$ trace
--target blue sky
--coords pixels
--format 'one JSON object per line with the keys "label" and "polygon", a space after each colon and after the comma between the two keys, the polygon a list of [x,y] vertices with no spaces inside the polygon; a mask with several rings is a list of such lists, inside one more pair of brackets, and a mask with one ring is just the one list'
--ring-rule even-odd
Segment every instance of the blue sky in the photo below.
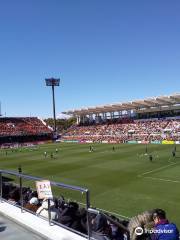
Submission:
{"label": "blue sky", "polygon": [[33,116],[48,117],[52,116],[52,98],[50,89],[45,86],[44,79],[50,77],[61,78],[61,85],[56,90],[56,110],[57,114],[65,110],[129,100],[141,99],[147,97],[170,94],[180,91],[180,1],[158,0],[147,1],[143,0],[130,1],[116,0],[31,0],[27,1],[21,0],[5,0],[0,2],[0,100],[2,104],[2,113],[8,116]]}

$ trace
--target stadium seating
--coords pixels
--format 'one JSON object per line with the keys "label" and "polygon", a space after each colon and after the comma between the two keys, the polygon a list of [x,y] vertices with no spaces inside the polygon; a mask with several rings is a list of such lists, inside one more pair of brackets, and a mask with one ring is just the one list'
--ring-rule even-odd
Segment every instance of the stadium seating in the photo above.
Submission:
{"label": "stadium seating", "polygon": [[38,119],[39,118],[33,117],[28,117],[24,118],[0,118],[0,136],[13,136],[32,135],[36,135],[44,133],[51,133],[51,130]]}
{"label": "stadium seating", "polygon": [[79,126],[77,125],[70,128],[62,137],[63,140],[74,140],[85,141],[104,142],[102,141],[112,142],[114,141],[118,143],[123,142],[136,140],[137,141],[152,141],[159,140],[157,141],[168,140],[178,140],[180,135],[180,120],[170,119],[157,119],[155,120],[134,120],[118,123],[104,124],[100,124],[88,126]]}

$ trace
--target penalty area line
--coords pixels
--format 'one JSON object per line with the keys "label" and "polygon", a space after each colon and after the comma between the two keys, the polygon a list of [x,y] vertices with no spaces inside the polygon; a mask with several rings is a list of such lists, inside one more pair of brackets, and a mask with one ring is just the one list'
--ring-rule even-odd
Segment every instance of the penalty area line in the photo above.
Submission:
{"label": "penalty area line", "polygon": [[138,175],[138,177],[143,177],[145,175],[156,172],[160,170],[164,169],[177,164],[178,163],[172,163],[165,166],[161,167],[160,167],[150,171],[148,171]]}
{"label": "penalty area line", "polygon": [[180,181],[176,180],[167,179],[152,177],[143,177],[149,179],[162,181],[167,182],[176,183],[180,183]]}

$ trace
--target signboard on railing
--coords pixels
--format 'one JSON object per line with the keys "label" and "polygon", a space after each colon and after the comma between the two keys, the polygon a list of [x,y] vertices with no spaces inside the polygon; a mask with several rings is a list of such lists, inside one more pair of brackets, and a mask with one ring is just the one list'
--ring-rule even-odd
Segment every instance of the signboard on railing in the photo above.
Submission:
{"label": "signboard on railing", "polygon": [[36,181],[36,187],[38,195],[38,198],[41,199],[52,199],[53,197],[51,188],[50,181],[46,180],[41,180],[43,181]]}

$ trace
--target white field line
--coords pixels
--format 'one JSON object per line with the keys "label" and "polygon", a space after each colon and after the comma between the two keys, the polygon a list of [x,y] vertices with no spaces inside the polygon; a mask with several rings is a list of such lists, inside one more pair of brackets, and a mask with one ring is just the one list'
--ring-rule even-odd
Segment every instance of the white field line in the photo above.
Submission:
{"label": "white field line", "polygon": [[167,182],[176,183],[180,183],[180,181],[176,180],[167,179],[155,177],[149,177],[145,176],[145,175],[156,172],[160,170],[164,169],[177,164],[177,162],[175,162],[171,161],[171,158],[169,158],[168,162],[171,163],[167,165],[153,170],[151,171],[146,172],[139,175],[137,176],[140,177],[141,177],[149,179],[162,181]]}
{"label": "white field line", "polygon": [[141,177],[148,174],[153,173],[158,171],[169,167],[177,164],[177,163],[174,162],[174,163],[169,164],[165,166],[154,169],[155,170],[148,171],[138,175],[138,177]]}
{"label": "white field line", "polygon": [[149,179],[162,181],[167,182],[176,183],[180,183],[180,181],[176,180],[165,179],[161,178],[151,177],[143,177]]}
{"label": "white field line", "polygon": [[170,157],[168,161],[170,164],[166,165],[162,167],[157,168],[153,170],[139,174],[138,177],[141,177],[148,174],[153,173],[158,171],[172,166],[177,164],[177,162],[172,162]]}
{"label": "white field line", "polygon": [[[172,159],[169,159],[168,162],[172,163],[165,166],[155,169],[151,171],[146,172],[139,175],[137,176],[140,177],[147,178],[155,180],[165,181],[169,182],[180,183],[180,181],[171,180],[167,179],[156,178],[150,177],[143,177],[144,175],[154,172],[158,171],[162,169],[167,168],[173,165],[177,164],[177,162],[173,162],[169,161]],[[104,212],[114,215],[127,219],[129,219],[131,218],[117,213],[115,212],[108,211],[100,208],[96,208],[96,209],[101,211]],[[77,202],[80,204],[85,206],[87,205],[81,202]],[[102,152],[100,153],[105,153],[106,151]]]}

